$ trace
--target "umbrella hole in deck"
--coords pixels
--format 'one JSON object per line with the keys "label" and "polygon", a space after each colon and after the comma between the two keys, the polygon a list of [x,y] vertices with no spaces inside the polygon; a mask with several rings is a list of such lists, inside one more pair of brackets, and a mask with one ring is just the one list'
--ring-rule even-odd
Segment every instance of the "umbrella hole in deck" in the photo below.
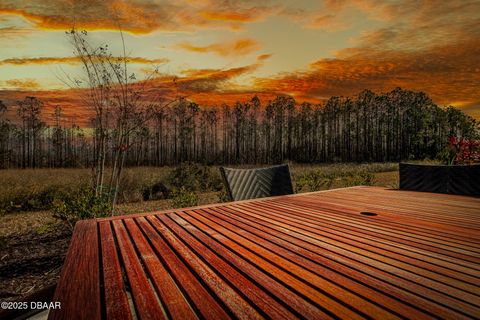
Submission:
{"label": "umbrella hole in deck", "polygon": [[379,215],[377,213],[369,212],[360,212],[361,215],[370,216],[375,216]]}

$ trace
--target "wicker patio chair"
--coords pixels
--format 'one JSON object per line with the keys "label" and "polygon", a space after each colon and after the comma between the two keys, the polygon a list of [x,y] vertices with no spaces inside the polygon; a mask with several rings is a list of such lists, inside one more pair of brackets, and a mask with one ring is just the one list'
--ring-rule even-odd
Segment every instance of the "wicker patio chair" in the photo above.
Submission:
{"label": "wicker patio chair", "polygon": [[243,169],[239,169],[220,167],[220,170],[225,183],[230,200],[234,201],[259,198],[274,196],[285,195],[294,193],[289,169],[289,166],[285,164],[265,168]]}
{"label": "wicker patio chair", "polygon": [[473,196],[480,196],[480,164],[464,165],[433,165],[421,164],[399,163],[400,190],[420,191],[427,192],[450,194]]}

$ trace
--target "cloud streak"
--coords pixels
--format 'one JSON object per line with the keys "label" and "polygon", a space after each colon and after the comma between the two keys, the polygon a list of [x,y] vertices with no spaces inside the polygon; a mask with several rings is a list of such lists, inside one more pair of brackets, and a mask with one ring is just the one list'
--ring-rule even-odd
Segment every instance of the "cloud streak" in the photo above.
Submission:
{"label": "cloud streak", "polygon": [[238,67],[223,69],[191,69],[183,70],[179,76],[164,75],[160,75],[152,79],[143,81],[144,86],[153,92],[158,91],[165,93],[168,96],[173,96],[178,94],[196,99],[199,94],[211,94],[212,98],[210,101],[215,101],[213,97],[217,96],[219,93],[223,93],[227,91],[233,92],[237,86],[233,81],[239,77],[253,73],[261,65],[261,61],[253,64]]}
{"label": "cloud streak", "polygon": [[240,56],[248,54],[258,49],[260,44],[252,39],[244,38],[231,41],[216,43],[205,46],[196,46],[186,42],[177,44],[176,48],[192,52],[201,53],[213,53],[224,57],[231,56]]}
{"label": "cloud streak", "polygon": [[3,87],[8,89],[21,90],[35,90],[40,88],[40,86],[36,79],[11,79],[9,80],[3,81]]}
{"label": "cloud streak", "polygon": [[31,33],[31,29],[24,28],[20,28],[13,26],[10,26],[6,27],[0,27],[0,39],[8,40],[12,40],[16,38],[23,37]]}
{"label": "cloud streak", "polygon": [[[11,58],[0,60],[0,65],[30,65],[37,64],[41,65],[48,64],[77,64],[81,62],[81,59],[78,57],[41,57],[37,58]],[[169,60],[165,58],[154,59],[150,59],[141,57],[127,57],[127,62],[135,64],[160,64],[167,63]],[[121,57],[112,57],[113,60],[121,61],[124,59]]]}

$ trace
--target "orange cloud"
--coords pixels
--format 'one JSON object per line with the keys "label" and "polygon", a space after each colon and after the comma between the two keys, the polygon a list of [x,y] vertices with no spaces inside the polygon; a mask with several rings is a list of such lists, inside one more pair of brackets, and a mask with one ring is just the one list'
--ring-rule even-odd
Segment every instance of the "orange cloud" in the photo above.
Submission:
{"label": "orange cloud", "polygon": [[80,1],[60,0],[52,0],[46,5],[44,0],[30,0],[28,1],[5,1],[0,4],[0,14],[11,14],[20,16],[33,24],[38,28],[45,29],[63,30],[72,28],[74,23],[78,29],[95,30],[117,30],[121,27],[123,31],[139,34],[146,34],[157,30],[170,31],[183,31],[198,28],[220,27],[233,28],[238,28],[240,24],[261,20],[274,13],[277,7],[276,5],[264,6],[257,6],[254,1],[241,1],[235,2],[218,0],[191,3],[184,1],[159,2],[147,0],[128,1],[122,0],[111,0],[107,1],[99,0]]}
{"label": "orange cloud", "polygon": [[328,31],[338,31],[346,29],[349,25],[347,24],[340,18],[333,14],[320,14],[318,15],[314,15],[311,19],[311,21],[306,24],[306,27],[316,29],[320,29]]}
{"label": "orange cloud", "polygon": [[30,33],[32,29],[24,28],[20,28],[13,26],[9,26],[7,27],[0,27],[0,39],[9,39],[7,40],[24,36]]}
{"label": "orange cloud", "polygon": [[381,28],[365,32],[355,43],[357,47],[375,47],[384,49],[403,50],[415,50],[435,47],[480,36],[480,26],[478,12],[480,12],[480,1],[447,1],[439,5],[438,1],[430,0],[420,2],[416,0],[390,1],[374,0],[360,0],[340,1],[333,0],[325,2],[325,11],[340,17],[348,7],[365,12],[371,20],[379,20],[384,24]]}
{"label": "orange cloud", "polygon": [[217,79],[225,79],[234,77],[245,73],[253,70],[255,68],[252,66],[244,66],[246,67],[241,67],[228,69],[224,70],[210,69],[194,69],[184,70],[182,73],[186,75],[190,79],[210,78]]}
{"label": "orange cloud", "polygon": [[473,101],[465,103],[457,103],[453,102],[452,105],[457,107],[462,110],[466,113],[478,120],[480,120],[480,100],[478,101]]}
{"label": "orange cloud", "polygon": [[196,94],[200,92],[204,92],[221,91],[225,89],[225,85],[231,80],[238,76],[253,72],[259,65],[257,64],[253,64],[247,66],[227,69],[223,70],[213,69],[187,70],[183,71],[184,76],[177,78],[177,83],[180,90],[188,95]]}
{"label": "orange cloud", "polygon": [[259,48],[259,44],[255,41],[251,39],[238,39],[236,40],[227,42],[217,43],[205,46],[195,46],[189,43],[184,42],[177,45],[178,48],[189,51],[193,52],[204,53],[214,53],[218,55],[225,56],[236,56],[245,55]]}
{"label": "orange cloud", "polygon": [[54,64],[58,63],[73,64],[80,62],[79,58],[75,57],[40,57],[38,58],[11,58],[0,60],[0,65],[10,64],[15,65],[20,65],[41,64]]}
{"label": "orange cloud", "polygon": [[[80,58],[76,57],[41,57],[37,58],[12,58],[0,60],[0,65],[10,64],[15,65],[45,64],[55,64],[59,63],[70,64],[75,64],[80,62]],[[127,61],[131,63],[138,64],[160,64],[168,62],[169,60],[165,58],[155,59],[151,59],[140,57],[127,57]],[[120,60],[124,59],[121,57],[113,57],[113,59]]]}
{"label": "orange cloud", "polygon": [[257,57],[257,61],[264,61],[268,59],[273,55],[271,54],[263,54],[258,56]]}
{"label": "orange cloud", "polygon": [[358,48],[341,51],[336,59],[321,59],[311,64],[309,69],[301,72],[286,73],[275,78],[262,78],[256,80],[256,88],[259,90],[291,94],[296,97],[316,99],[323,99],[332,96],[351,96],[365,89],[370,89],[378,92],[389,91],[397,87],[408,89],[423,91],[430,95],[435,102],[442,105],[451,104],[457,101],[466,101],[465,105],[480,101],[480,92],[477,87],[480,82],[480,39],[471,39],[464,42],[430,48],[419,51],[400,51]]}
{"label": "orange cloud", "polygon": [[261,78],[256,80],[256,88],[260,90],[289,93],[300,99],[321,99],[336,95],[353,95],[367,88],[377,91],[389,91],[398,86],[407,89],[426,91],[436,103],[457,105],[470,114],[478,118],[480,107],[480,92],[477,87],[480,82],[480,39],[480,19],[478,15],[480,5],[479,1],[447,2],[440,6],[434,1],[424,1],[420,3],[414,0],[386,2],[378,0],[362,0],[342,1],[332,0],[325,2],[323,12],[318,12],[310,15],[306,12],[289,12],[294,20],[305,22],[317,15],[319,25],[326,25],[339,19],[347,8],[356,8],[368,13],[370,19],[380,20],[384,23],[382,28],[364,32],[354,43],[354,47],[339,51],[334,59],[321,59],[311,64],[307,70],[285,73],[273,78]]}
{"label": "orange cloud", "polygon": [[211,1],[208,7],[202,9],[199,13],[200,16],[209,21],[221,21],[237,23],[244,23],[258,21],[262,20],[280,10],[280,5],[269,5],[258,6],[259,1],[227,1],[222,0],[218,1]]}
{"label": "orange cloud", "polygon": [[34,79],[12,79],[4,81],[4,85],[7,89],[26,90],[34,90],[40,88],[40,86],[36,80]]}
{"label": "orange cloud", "polygon": [[233,12],[209,11],[204,11],[206,12],[201,12],[201,16],[208,20],[223,21],[244,22],[248,22],[253,21],[256,19],[255,18],[252,14],[248,13]]}
{"label": "orange cloud", "polygon": [[[223,70],[219,69],[185,70],[173,84],[172,77],[160,77],[149,83],[147,88],[152,95],[175,96],[177,90],[182,94],[206,104],[219,104],[237,99],[244,101],[255,94],[267,97],[277,94],[291,94],[299,100],[318,101],[332,96],[356,94],[364,89],[371,89],[377,92],[388,91],[398,86],[405,89],[422,90],[431,96],[436,103],[457,105],[470,114],[480,117],[480,92],[477,87],[480,82],[480,26],[478,14],[480,7],[480,1],[447,1],[440,6],[438,2],[409,0],[403,1],[357,0],[326,0],[321,12],[270,5],[261,8],[253,1],[217,1],[213,0],[174,2],[160,6],[156,1],[135,1],[136,7],[132,8],[132,2],[117,0],[105,2],[97,0],[83,1],[53,0],[52,5],[43,5],[43,0],[19,1],[2,1],[0,12],[15,12],[38,27],[64,29],[69,28],[75,12],[78,26],[86,25],[93,29],[116,29],[115,14],[123,29],[131,32],[146,33],[155,30],[191,30],[196,28],[225,27],[261,20],[275,13],[283,14],[307,27],[328,28],[341,21],[348,9],[357,9],[367,14],[370,20],[381,20],[381,28],[365,32],[353,42],[353,47],[339,51],[333,59],[318,59],[303,70],[295,70],[269,78],[256,78],[254,86],[249,88],[234,86],[234,80],[238,77],[254,72],[258,66],[271,56],[267,53],[257,56],[256,64]],[[204,46],[187,43],[178,44],[180,49],[201,53],[209,52],[222,56],[231,56],[252,53],[258,48],[258,44],[247,38]],[[65,92],[46,93],[42,91],[40,95],[49,101],[60,101],[73,109],[82,107],[74,103]],[[26,59],[7,59],[0,64],[61,63],[54,57],[49,63]]]}
{"label": "orange cloud", "polygon": [[151,7],[145,4],[141,5],[129,4],[127,2],[118,0],[106,2],[102,1],[74,1],[73,3],[68,1],[57,0],[51,2],[50,6],[45,6],[40,3],[34,4],[40,1],[29,1],[34,3],[32,5],[13,4],[8,8],[0,8],[0,14],[12,14],[20,16],[34,24],[37,28],[57,30],[64,30],[72,28],[74,25],[81,29],[92,30],[119,30],[120,26],[124,31],[140,34],[145,34],[157,29],[170,28],[164,18],[168,15],[161,10],[154,9],[152,12]]}
{"label": "orange cloud", "polygon": [[346,23],[352,19],[352,17],[341,15],[342,11],[347,5],[347,1],[332,0],[334,1],[324,1],[321,9],[317,10],[310,10],[291,7],[282,8],[284,9],[279,13],[285,16],[307,28],[314,29],[320,29],[324,31],[339,31],[344,30],[350,27],[350,23]]}

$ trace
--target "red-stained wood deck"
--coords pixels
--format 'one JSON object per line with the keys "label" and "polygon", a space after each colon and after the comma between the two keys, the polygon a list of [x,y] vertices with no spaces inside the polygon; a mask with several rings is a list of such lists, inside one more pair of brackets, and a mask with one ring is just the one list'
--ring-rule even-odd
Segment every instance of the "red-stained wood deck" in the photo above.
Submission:
{"label": "red-stained wood deck", "polygon": [[[198,318],[215,319],[305,318],[310,319],[338,318],[349,319],[371,318],[382,319],[407,318],[413,319],[444,318],[455,319],[480,318],[480,198],[393,190],[374,187],[355,187],[329,191],[215,205],[172,211],[85,221],[77,223],[53,301],[61,301],[61,310],[52,310],[48,319],[194,319]],[[372,212],[377,216],[364,215],[359,212]]]}

